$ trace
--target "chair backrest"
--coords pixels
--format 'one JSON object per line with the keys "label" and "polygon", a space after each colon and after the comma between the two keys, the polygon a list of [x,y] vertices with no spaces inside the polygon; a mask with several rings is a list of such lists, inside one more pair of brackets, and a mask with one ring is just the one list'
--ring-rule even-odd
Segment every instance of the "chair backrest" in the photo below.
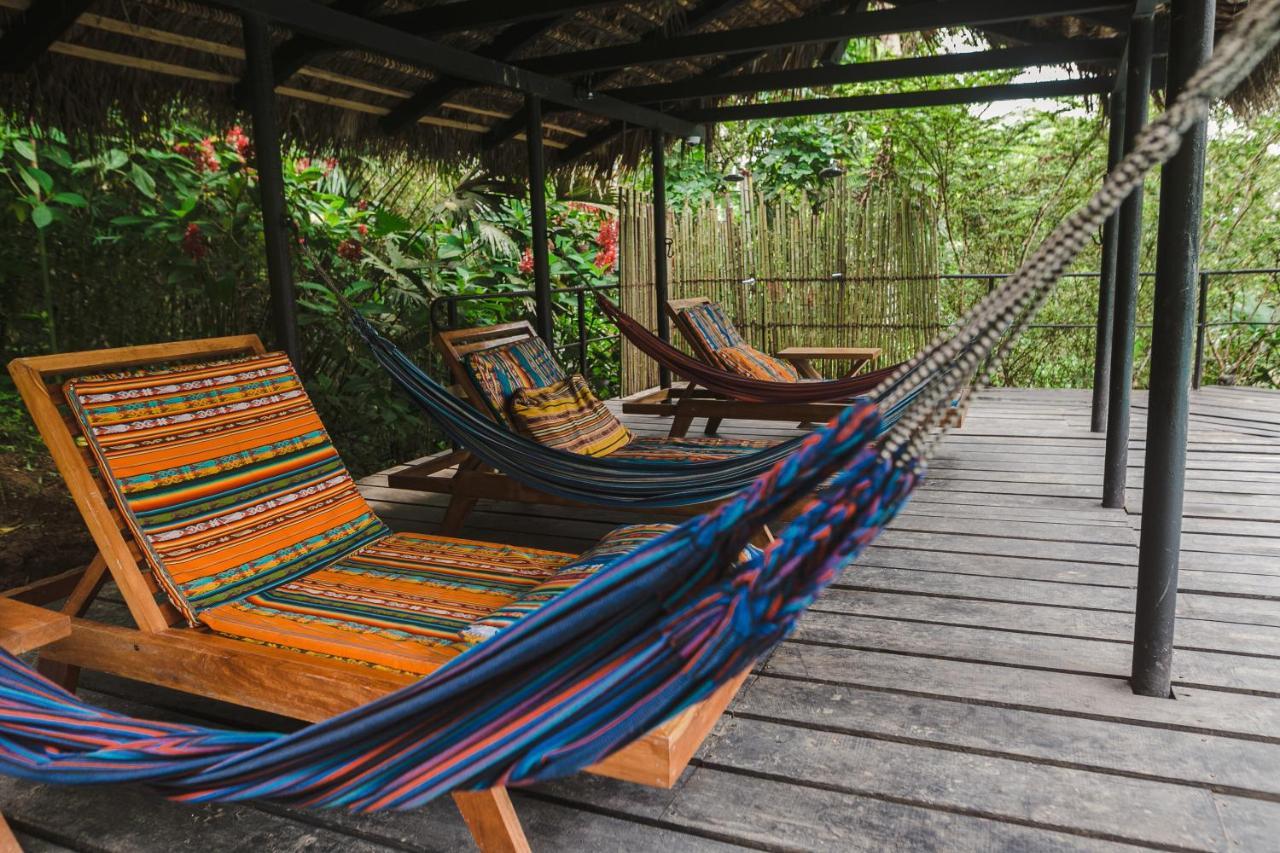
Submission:
{"label": "chair backrest", "polygon": [[510,425],[507,406],[515,390],[541,388],[567,378],[548,346],[536,333],[528,320],[509,323],[438,332],[436,338],[437,344],[456,382],[476,407],[499,422]]}
{"label": "chair backrest", "polygon": [[715,352],[724,348],[742,345],[746,341],[736,329],[720,305],[707,297],[695,297],[686,299],[667,301],[666,308],[669,316],[700,358],[710,364],[719,365]]}
{"label": "chair backrest", "polygon": [[[292,578],[385,532],[350,480],[286,356],[265,354],[256,336],[17,359],[9,369],[139,627],[154,631],[181,621],[195,622],[203,609]],[[156,590],[164,591],[170,602],[156,601]]]}

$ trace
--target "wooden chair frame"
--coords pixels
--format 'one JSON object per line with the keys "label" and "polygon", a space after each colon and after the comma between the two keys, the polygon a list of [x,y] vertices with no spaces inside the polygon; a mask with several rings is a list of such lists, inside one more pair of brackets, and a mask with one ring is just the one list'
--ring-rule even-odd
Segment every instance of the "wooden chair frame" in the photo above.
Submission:
{"label": "wooden chair frame", "polygon": [[[738,401],[698,388],[693,382],[668,388],[649,389],[624,398],[622,409],[623,413],[672,416],[671,437],[685,437],[695,418],[706,418],[705,434],[714,435],[724,419],[743,419],[790,422],[804,425],[827,422],[845,407],[840,403],[769,403]],[[692,326],[686,314],[686,309],[712,303],[710,298],[702,296],[667,301],[663,309],[700,360],[712,365],[718,364],[714,353]]]}
{"label": "wooden chair frame", "polygon": [[[589,508],[596,505],[549,494],[527,486],[484,464],[464,449],[434,455],[388,474],[388,485],[393,488],[447,494],[451,497],[442,524],[442,533],[456,536],[479,500],[487,499],[582,508]],[[436,343],[454,380],[454,387],[488,417],[495,419],[488,402],[466,368],[464,360],[471,353],[493,349],[536,337],[536,332],[528,320],[509,323],[437,332]],[[709,502],[689,506],[633,510],[651,519],[658,516],[685,517],[700,514],[714,507],[719,502]]]}
{"label": "wooden chair frame", "polygon": [[[44,606],[62,599],[60,610],[70,621],[70,633],[44,646],[38,662],[43,673],[73,690],[81,667],[310,722],[318,721],[373,700],[417,680],[415,676],[228,638],[188,626],[164,596],[89,449],[76,444],[80,429],[65,402],[59,379],[157,364],[261,354],[266,350],[255,335],[22,358],[12,361],[8,368],[99,550],[89,566],[3,593],[0,597]],[[747,673],[588,770],[592,773],[655,787],[672,787],[746,677]],[[529,849],[507,791],[499,787],[487,791],[454,793],[454,798],[480,849],[488,851],[516,851]],[[83,618],[108,576],[116,583],[136,627],[124,627]]]}

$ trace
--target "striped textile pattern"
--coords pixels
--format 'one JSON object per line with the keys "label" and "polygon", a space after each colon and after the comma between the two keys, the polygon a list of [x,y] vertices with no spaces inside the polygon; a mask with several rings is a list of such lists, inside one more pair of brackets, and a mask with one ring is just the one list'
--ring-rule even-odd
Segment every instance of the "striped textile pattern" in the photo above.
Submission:
{"label": "striped textile pattern", "polygon": [[742,439],[703,437],[699,436],[678,438],[646,436],[635,438],[624,447],[609,454],[609,459],[623,459],[644,462],[715,462],[747,457],[757,452],[777,446],[779,441],[770,439]]}
{"label": "striped textile pattern", "polygon": [[386,534],[388,529],[377,519],[356,488],[286,356],[271,354],[240,360],[185,366],[154,372],[75,379],[64,390],[88,443],[167,596],[192,625],[204,610],[303,575]]}
{"label": "striped textile pattern", "polygon": [[725,313],[722,307],[717,302],[707,302],[683,308],[680,313],[688,322],[690,328],[706,346],[709,350],[716,352],[723,348],[739,346],[745,342]]}
{"label": "striped textile pattern", "polygon": [[511,425],[511,420],[508,408],[511,398],[518,390],[543,388],[568,378],[541,337],[531,337],[511,344],[471,353],[463,358],[463,366],[480,391],[493,414],[504,424]]}
{"label": "striped textile pattern", "polygon": [[548,578],[522,594],[519,598],[477,620],[462,630],[462,637],[465,642],[473,644],[487,640],[519,619],[533,612],[613,562],[620,556],[673,529],[673,524],[649,523],[622,526],[607,533],[594,545],[575,559],[559,568]]}
{"label": "striped textile pattern", "polygon": [[715,356],[721,367],[734,373],[751,378],[774,382],[797,382],[800,378],[798,372],[793,365],[765,353],[747,344],[742,344],[730,347],[723,347],[715,351]]}
{"label": "striped textile pattern", "polygon": [[[213,630],[228,636],[416,674],[429,673],[467,648],[464,633],[471,624],[524,599],[576,558],[571,554],[436,536],[395,532],[331,564],[293,580],[203,612],[200,619]],[[555,586],[557,596],[572,583]],[[528,610],[521,610],[506,619],[508,623]],[[548,593],[537,600],[545,601],[555,596]]]}
{"label": "striped textile pattern", "polygon": [[518,389],[511,398],[509,412],[516,431],[531,438],[542,445],[588,456],[605,456],[625,446],[633,439],[633,435],[598,398],[581,375],[573,374],[567,379],[539,389]]}

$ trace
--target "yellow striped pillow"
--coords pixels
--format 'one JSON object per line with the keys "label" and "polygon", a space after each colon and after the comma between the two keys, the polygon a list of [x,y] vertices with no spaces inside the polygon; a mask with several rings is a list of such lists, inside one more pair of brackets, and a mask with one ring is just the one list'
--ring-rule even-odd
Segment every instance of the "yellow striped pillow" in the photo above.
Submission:
{"label": "yellow striped pillow", "polygon": [[625,446],[632,441],[633,435],[593,393],[582,376],[575,373],[568,378],[538,389],[519,389],[513,394],[509,406],[510,415],[517,431],[546,446],[590,456],[605,456]]}

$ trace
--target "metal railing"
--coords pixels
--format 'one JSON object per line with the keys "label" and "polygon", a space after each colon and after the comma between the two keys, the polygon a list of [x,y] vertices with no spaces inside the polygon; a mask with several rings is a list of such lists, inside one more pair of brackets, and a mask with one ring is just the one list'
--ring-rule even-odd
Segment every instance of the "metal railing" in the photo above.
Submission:
{"label": "metal railing", "polygon": [[[1207,309],[1213,278],[1249,275],[1280,276],[1280,267],[1200,271],[1199,275],[1193,386],[1199,388],[1203,379],[1206,339],[1210,329],[1232,327],[1280,327],[1280,322],[1272,320],[1237,320],[1209,321]],[[561,301],[556,297],[572,295],[573,327],[575,334],[567,339],[558,334],[555,349],[562,355],[572,351],[580,373],[588,375],[589,345],[594,342],[619,340],[619,334],[588,337],[588,315],[587,294],[619,289],[617,284],[600,286],[588,285],[552,290],[553,305]],[[431,302],[431,318],[434,329],[459,327],[461,304],[474,302],[502,302],[531,299],[534,295],[532,288],[512,291],[442,295]],[[855,285],[906,281],[908,277],[878,276],[859,279],[837,273],[825,278],[806,277],[719,279],[715,281],[740,283],[745,286],[754,286],[763,281],[786,284],[808,284],[823,283]],[[925,277],[930,281],[947,282],[985,282],[988,293],[1012,273],[948,273]],[[1028,324],[1027,330],[1096,330],[1096,322],[1045,322]],[[1101,274],[1094,272],[1065,273],[1063,278],[1098,279]],[[1136,324],[1137,329],[1152,329],[1150,321]],[[1154,272],[1144,272],[1139,275],[1146,280],[1154,278]],[[946,328],[946,324],[937,324],[938,331]]]}

